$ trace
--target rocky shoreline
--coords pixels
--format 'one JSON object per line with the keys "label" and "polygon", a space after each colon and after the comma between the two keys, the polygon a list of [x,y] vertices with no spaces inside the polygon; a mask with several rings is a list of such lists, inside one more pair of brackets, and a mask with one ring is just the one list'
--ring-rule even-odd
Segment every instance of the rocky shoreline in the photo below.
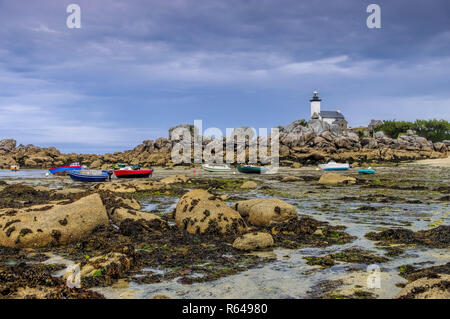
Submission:
{"label": "rocky shoreline", "polygon": [[[450,141],[433,143],[410,132],[396,139],[389,138],[381,132],[345,130],[336,125],[330,125],[319,120],[312,120],[308,123],[297,121],[283,127],[279,127],[279,157],[280,165],[284,167],[298,167],[326,162],[332,160],[359,165],[379,163],[395,163],[416,160],[446,158],[450,149]],[[174,167],[171,157],[171,152],[174,145],[180,142],[180,138],[175,138],[174,132],[179,133],[185,131],[194,134],[196,128],[191,125],[184,124],[169,129],[169,138],[161,137],[154,140],[147,140],[133,149],[122,152],[108,153],[103,155],[89,154],[63,154],[54,147],[42,148],[32,145],[17,145],[16,141],[12,139],[0,140],[0,168],[8,169],[12,165],[19,165],[23,168],[47,168],[66,165],[75,162],[79,162],[91,168],[109,169],[117,163],[141,164],[145,166]],[[214,140],[209,137],[195,137],[200,140],[203,151],[209,143],[220,143],[226,151],[226,141],[236,135],[253,136],[253,131],[243,128],[235,130],[236,134],[231,137]],[[242,150],[248,156],[249,142]],[[195,142],[194,138],[189,144],[193,146]],[[272,137],[267,139],[269,145]],[[235,147],[235,154],[239,150]]]}
{"label": "rocky shoreline", "polygon": [[[86,288],[112,284],[122,278],[127,278],[134,272],[144,267],[180,267],[173,273],[140,277],[137,282],[148,283],[178,277],[178,282],[189,283],[213,280],[243,271],[266,261],[258,257],[246,255],[245,252],[286,245],[297,245],[325,246],[348,242],[352,238],[340,229],[309,218],[298,218],[295,207],[277,199],[262,199],[238,201],[232,210],[220,197],[202,189],[191,190],[181,197],[174,212],[163,217],[147,212],[141,212],[139,202],[131,196],[139,192],[176,192],[178,187],[190,181],[184,176],[156,181],[101,184],[89,189],[72,189],[60,191],[17,184],[4,186],[0,193],[0,242],[2,262],[20,255],[25,260],[38,256],[45,258],[44,253],[51,251],[79,263],[81,267],[82,290],[64,288],[64,277],[52,280],[25,281],[21,274],[31,274],[35,272],[40,276],[49,276],[51,272],[60,269],[61,265],[54,266],[32,265],[21,262],[15,265],[1,266],[0,279],[0,294],[7,298],[24,296],[52,298],[58,297],[91,298],[100,296],[88,292]],[[211,189],[212,180],[197,181],[205,188]],[[192,264],[203,264],[206,260],[211,265],[206,269]],[[191,272],[202,273],[201,277],[191,278]],[[229,187],[225,184],[212,187]]]}
{"label": "rocky shoreline", "polygon": [[[380,168],[378,177],[347,176],[345,180],[328,178],[326,184],[320,181],[325,175],[312,169],[284,169],[276,175],[251,177],[239,175],[231,176],[186,173],[175,174],[178,170],[163,170],[163,174],[150,180],[108,182],[92,185],[73,183],[71,187],[53,188],[54,181],[67,181],[65,177],[42,179],[39,185],[31,186],[25,181],[0,181],[0,298],[103,298],[102,289],[124,285],[162,285],[173,281],[186,286],[200,285],[256,270],[278,263],[279,257],[270,252],[282,250],[286,256],[300,252],[304,249],[317,249],[320,254],[300,253],[303,261],[295,264],[305,265],[308,275],[345,266],[350,274],[357,265],[401,263],[402,257],[411,254],[411,249],[434,249],[448,255],[450,232],[447,216],[425,229],[411,230],[407,227],[416,206],[433,204],[445,209],[448,187],[442,174],[422,169],[424,176],[437,176],[424,183],[423,176],[415,176],[406,168]],[[443,297],[448,291],[448,267],[433,266],[429,276],[409,276],[398,296],[402,298]],[[346,280],[339,279],[313,287],[306,295],[311,298],[375,298],[377,294],[361,287],[351,292],[345,291]],[[50,261],[56,256],[80,266],[81,288],[67,288],[65,275],[67,264]],[[413,270],[427,273],[425,268],[412,265],[405,268],[402,263],[394,272],[400,276]],[[172,201],[172,208],[147,210],[144,206],[148,200],[163,206]],[[389,207],[383,208],[384,203],[401,207],[392,220],[383,215],[390,212]],[[346,212],[337,212],[327,203],[352,207],[353,202],[359,205]],[[368,222],[378,226],[361,234],[354,232]],[[378,249],[354,245],[362,240],[371,241]],[[350,218],[354,222],[337,222],[330,214]],[[429,217],[419,217],[421,225]],[[406,217],[405,223],[397,223]],[[356,222],[360,227],[350,226]],[[321,199],[325,195],[333,198]]]}

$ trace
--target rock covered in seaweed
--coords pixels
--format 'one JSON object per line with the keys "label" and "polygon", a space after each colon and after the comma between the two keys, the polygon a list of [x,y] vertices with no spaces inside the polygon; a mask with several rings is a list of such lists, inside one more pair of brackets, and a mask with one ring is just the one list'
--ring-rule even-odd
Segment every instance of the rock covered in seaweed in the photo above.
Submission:
{"label": "rock covered in seaweed", "polygon": [[372,232],[366,234],[365,237],[371,240],[379,241],[383,244],[395,244],[418,245],[436,248],[446,248],[450,247],[450,226],[442,225],[428,230],[423,230],[415,232],[409,229],[401,228],[389,229],[378,233]]}
{"label": "rock covered in seaweed", "polygon": [[344,176],[336,173],[327,173],[323,175],[322,175],[319,181],[319,184],[324,185],[330,186],[343,185],[351,185],[356,183],[356,179],[353,177]]}
{"label": "rock covered in seaweed", "polygon": [[108,224],[108,217],[105,208],[99,195],[93,194],[66,205],[55,204],[30,206],[26,209],[4,209],[0,211],[0,244],[4,246],[13,247],[38,247],[45,246],[52,243],[57,245],[64,244],[79,240],[92,232],[92,230],[99,226]]}
{"label": "rock covered in seaweed", "polygon": [[433,277],[423,277],[409,283],[408,283],[396,297],[400,299],[450,299],[450,274],[438,274]]}
{"label": "rock covered in seaweed", "polygon": [[274,245],[274,241],[272,237],[269,233],[261,232],[251,232],[253,233],[248,233],[241,236],[237,237],[233,243],[233,247],[240,250],[244,250],[249,251],[258,249],[262,249],[270,247]]}
{"label": "rock covered in seaweed", "polygon": [[117,225],[120,225],[124,220],[129,219],[136,221],[142,220],[148,222],[158,221],[162,223],[163,222],[161,218],[160,217],[156,215],[151,213],[138,211],[130,209],[122,208],[116,208],[110,213],[110,217],[113,222]]}
{"label": "rock covered in seaweed", "polygon": [[240,214],[228,206],[220,198],[213,195],[204,190],[196,189],[189,192],[182,196],[178,202],[176,208],[175,217],[175,221],[178,228],[192,234],[201,233],[217,233],[236,234],[242,232],[246,227],[245,223]]}
{"label": "rock covered in seaweed", "polygon": [[298,216],[295,207],[279,199],[273,198],[258,198],[248,200],[240,201],[234,204],[233,208],[239,212],[250,224],[257,226],[266,226],[276,222],[282,222],[287,221]]}

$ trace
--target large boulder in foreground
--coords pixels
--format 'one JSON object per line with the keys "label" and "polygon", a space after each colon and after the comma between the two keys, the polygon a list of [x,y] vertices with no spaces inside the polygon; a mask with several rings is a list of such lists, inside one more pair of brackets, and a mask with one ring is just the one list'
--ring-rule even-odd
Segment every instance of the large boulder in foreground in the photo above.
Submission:
{"label": "large boulder in foreground", "polygon": [[192,234],[201,233],[219,233],[234,234],[239,233],[246,228],[245,223],[239,213],[228,206],[219,198],[211,194],[204,190],[192,190],[181,197],[176,206],[175,221],[178,228]]}
{"label": "large boulder in foreground", "polygon": [[241,236],[235,239],[233,243],[233,247],[240,250],[250,251],[253,250],[268,248],[274,245],[274,241],[272,237],[269,233],[259,232],[254,232],[252,233],[248,233]]}
{"label": "large boulder in foreground", "polygon": [[344,176],[339,174],[333,173],[327,173],[323,175],[322,175],[319,181],[319,184],[330,186],[343,185],[351,185],[356,183],[356,179],[352,177]]}
{"label": "large boulder in foreground", "polygon": [[25,209],[4,209],[0,211],[0,245],[11,247],[36,247],[45,246],[49,244],[65,244],[85,238],[88,235],[98,226],[108,224],[108,218],[106,210],[99,195],[93,194],[66,205],[44,205],[32,206]]}
{"label": "large boulder in foreground", "polygon": [[241,201],[234,204],[233,208],[239,212],[241,216],[248,220],[249,223],[256,226],[267,226],[274,222],[284,222],[297,217],[298,215],[295,207],[279,199],[274,198],[270,199],[266,198],[261,198],[257,199],[253,199]]}

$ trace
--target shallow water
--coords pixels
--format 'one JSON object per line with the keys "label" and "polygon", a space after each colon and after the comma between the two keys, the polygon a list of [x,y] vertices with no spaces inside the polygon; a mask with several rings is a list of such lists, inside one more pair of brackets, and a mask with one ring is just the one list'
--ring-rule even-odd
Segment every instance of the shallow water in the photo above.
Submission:
{"label": "shallow water", "polygon": [[[352,247],[369,250],[380,256],[385,255],[386,251],[376,247],[375,243],[363,237],[366,233],[394,227],[402,227],[414,230],[430,229],[440,224],[450,225],[450,207],[448,201],[440,201],[439,198],[449,194],[436,191],[440,187],[448,187],[450,183],[450,173],[445,169],[405,165],[398,167],[378,168],[375,176],[362,177],[383,183],[392,182],[398,189],[380,187],[371,188],[360,184],[346,187],[320,187],[316,181],[289,183],[283,183],[279,181],[282,176],[294,175],[318,178],[322,173],[310,168],[294,169],[281,169],[277,175],[253,175],[194,172],[186,169],[156,170],[154,177],[164,177],[176,174],[184,174],[191,177],[226,177],[251,179],[262,183],[257,190],[224,192],[224,194],[244,198],[267,197],[277,197],[294,205],[300,215],[307,215],[319,220],[328,222],[332,225],[344,225],[348,233],[358,238],[347,245],[336,245],[324,248],[304,248],[295,250],[277,249],[266,253],[269,257],[275,255],[276,260],[257,268],[210,282],[185,285],[178,283],[177,279],[153,284],[121,283],[110,287],[93,289],[110,298],[150,298],[157,294],[163,294],[173,298],[309,298],[314,296],[315,286],[328,280],[342,280],[343,284],[337,288],[338,292],[349,295],[358,290],[370,291],[380,298],[393,298],[402,290],[394,284],[406,282],[398,273],[398,267],[407,264],[414,264],[420,267],[445,264],[450,261],[450,250],[418,247],[405,250],[404,254],[379,265],[381,269],[381,289],[367,289],[367,264],[339,263],[332,267],[324,269],[306,264],[305,256],[322,256]],[[13,181],[22,178],[30,183],[63,186],[72,182],[67,178],[42,178],[46,171],[25,170],[17,173],[0,171],[0,179]],[[143,210],[163,214],[174,210],[178,198],[166,196],[144,198],[141,202]],[[157,269],[145,268],[141,272],[165,273],[166,269]],[[356,171],[352,170],[344,174],[357,176]],[[410,186],[422,186],[428,189],[415,189]],[[268,190],[261,189],[261,185],[268,186]],[[347,197],[352,200],[342,200]]]}
{"label": "shallow water", "polygon": [[14,172],[10,170],[2,169],[0,169],[0,178],[3,179],[27,179],[40,178],[44,178],[48,170],[26,169],[21,169],[20,171]]}
{"label": "shallow water", "polygon": [[[332,267],[323,269],[317,266],[310,266],[306,264],[305,256],[321,256],[348,248],[359,248],[372,251],[382,257],[387,251],[376,247],[375,243],[363,237],[366,233],[392,227],[403,227],[415,230],[429,229],[439,224],[450,224],[450,208],[447,202],[438,201],[439,193],[423,190],[364,188],[359,185],[346,187],[320,189],[314,182],[284,183],[267,176],[243,176],[238,173],[235,177],[245,177],[262,181],[276,190],[278,197],[296,206],[299,214],[312,216],[316,219],[328,222],[332,225],[345,225],[348,233],[358,237],[355,241],[345,245],[336,245],[325,248],[305,248],[296,250],[274,249],[276,260],[257,268],[211,282],[186,285],[178,283],[176,279],[170,281],[152,284],[139,284],[131,282],[126,286],[95,289],[109,298],[149,298],[157,294],[163,294],[173,298],[312,298],[316,284],[331,280],[342,280],[343,284],[336,289],[340,293],[349,295],[358,290],[373,292],[378,298],[393,298],[402,290],[394,284],[407,282],[399,274],[398,267],[407,264],[426,266],[445,264],[450,261],[450,249],[431,249],[420,247],[408,249],[400,257],[389,257],[390,261],[380,264],[381,289],[367,289],[368,276],[367,265],[362,264],[340,263]],[[390,168],[380,168],[377,176],[368,178],[399,180],[406,189],[410,185],[423,185],[432,188],[450,184],[448,172],[438,168],[416,167],[413,172],[409,166]],[[369,196],[382,196],[385,195],[395,196],[400,202],[367,201],[363,199]],[[259,191],[226,193],[251,198],[272,196]],[[158,210],[161,203],[153,203],[150,199],[143,202],[146,211]],[[166,198],[163,202],[168,211],[173,209],[177,199]],[[302,169],[295,172],[299,175],[308,174],[317,176],[321,173],[313,170]],[[349,201],[339,200],[346,196],[352,196],[360,199]],[[358,208],[371,206],[374,210],[362,210]],[[422,203],[407,202],[419,199]],[[227,175],[213,173],[218,177]]]}

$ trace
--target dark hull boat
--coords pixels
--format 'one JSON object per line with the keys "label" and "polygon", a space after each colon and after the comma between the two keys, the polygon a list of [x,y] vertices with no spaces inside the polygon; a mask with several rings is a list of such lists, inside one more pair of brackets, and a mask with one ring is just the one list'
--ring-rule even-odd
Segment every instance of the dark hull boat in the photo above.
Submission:
{"label": "dark hull boat", "polygon": [[238,166],[237,168],[240,173],[253,174],[262,174],[266,172],[267,172],[268,169],[264,167],[252,166],[253,165],[249,165],[245,166]]}
{"label": "dark hull boat", "polygon": [[114,173],[117,178],[144,178],[148,177],[152,174],[153,170],[154,169],[146,170],[128,170],[124,169],[126,170],[114,170]]}
{"label": "dark hull boat", "polygon": [[108,171],[94,170],[82,170],[78,171],[69,171],[68,174],[72,180],[78,181],[89,182],[104,182],[110,175]]}

